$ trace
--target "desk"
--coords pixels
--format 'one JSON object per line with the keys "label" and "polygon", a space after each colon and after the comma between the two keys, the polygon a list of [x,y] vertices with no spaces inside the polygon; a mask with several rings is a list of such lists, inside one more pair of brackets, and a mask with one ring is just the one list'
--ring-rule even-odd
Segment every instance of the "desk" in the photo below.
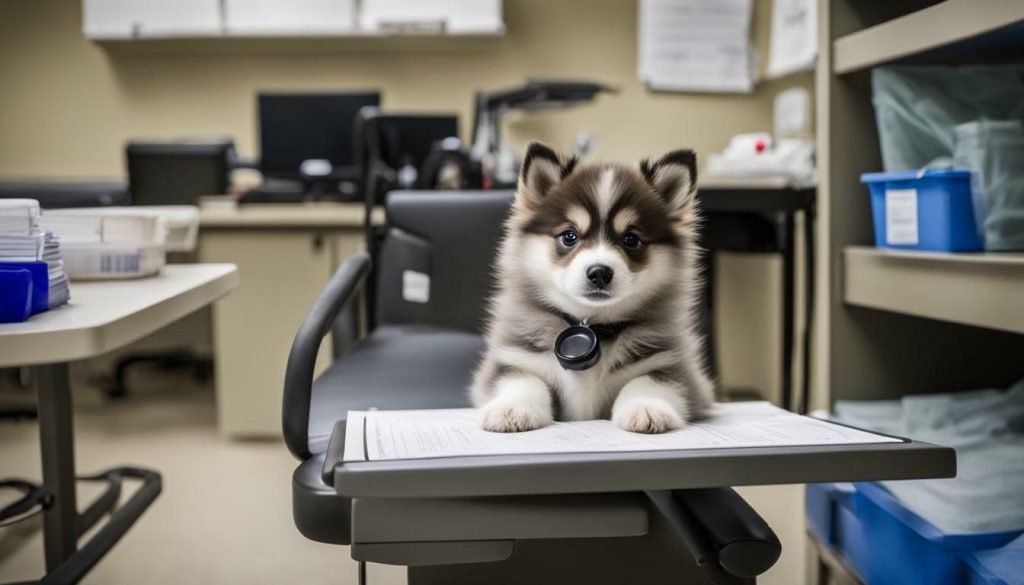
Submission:
{"label": "desk", "polygon": [[[730,179],[712,178],[703,182],[698,193],[702,210],[708,215],[719,213],[754,212],[770,214],[776,218],[776,233],[779,251],[783,258],[782,293],[782,324],[781,405],[788,409],[796,409],[806,414],[809,399],[810,371],[811,320],[814,290],[814,228],[816,189],[812,186],[794,186],[787,181],[779,179]],[[796,289],[795,218],[798,213],[803,213],[804,263],[804,283],[803,298],[805,310],[805,321],[802,336],[800,401],[793,405],[793,358],[795,346],[795,293]],[[704,286],[711,287],[710,277]]]}
{"label": "desk", "polygon": [[[230,262],[237,265],[243,282],[232,296],[213,308],[214,373],[216,380],[218,428],[222,434],[231,437],[279,437],[281,433],[281,397],[287,356],[296,330],[315,299],[342,260],[363,248],[363,227],[364,208],[361,203],[316,203],[235,205],[232,201],[203,201],[200,207],[200,229],[198,255],[201,262]],[[329,364],[333,345],[329,339],[323,344],[321,365]]]}
{"label": "desk", "polygon": [[[95,476],[90,479],[106,479],[111,487],[81,514],[76,503],[73,422],[68,362],[92,357],[120,348],[220,299],[238,284],[238,275],[235,266],[224,264],[208,265],[169,265],[157,276],[138,280],[73,283],[71,304],[33,317],[25,323],[0,325],[0,367],[34,366],[38,389],[38,410],[44,487],[52,502],[43,515],[45,558],[49,576],[60,582],[75,582],[90,569],[124,534],[160,493],[160,476],[155,472],[137,468],[124,468]],[[121,477],[141,478],[144,484],[124,505],[116,509]],[[110,520],[79,549],[78,538],[93,527],[105,513],[111,513]]]}

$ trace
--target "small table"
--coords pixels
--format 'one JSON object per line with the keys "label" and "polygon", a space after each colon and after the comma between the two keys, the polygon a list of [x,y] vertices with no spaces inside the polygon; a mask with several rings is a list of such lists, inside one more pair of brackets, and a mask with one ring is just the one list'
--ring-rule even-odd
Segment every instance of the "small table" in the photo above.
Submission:
{"label": "small table", "polygon": [[[723,213],[754,212],[769,214],[775,217],[778,250],[782,257],[782,355],[781,406],[805,414],[809,405],[811,322],[814,292],[814,272],[815,240],[814,235],[816,190],[814,186],[795,185],[791,181],[778,178],[725,179],[713,177],[702,180],[698,195],[702,211],[708,215]],[[801,379],[799,403],[794,406],[792,395],[793,369],[793,356],[795,345],[795,292],[796,288],[795,253],[795,218],[798,212],[804,215],[803,229],[804,244],[803,257],[805,274],[803,296],[805,315],[804,329],[802,333]],[[705,282],[705,286],[710,290],[711,282]]]}
{"label": "small table", "polygon": [[[160,475],[141,468],[120,468],[85,479],[106,480],[109,488],[80,514],[76,503],[73,423],[69,363],[115,350],[158,330],[228,294],[239,283],[237,268],[231,264],[167,265],[158,276],[134,280],[72,283],[72,303],[36,316],[21,324],[0,324],[0,367],[34,366],[37,385],[43,483],[46,506],[43,515],[45,557],[48,576],[58,582],[76,582],[109,551],[160,493]],[[122,477],[142,479],[144,484],[124,505],[117,507]],[[109,512],[109,521],[79,548],[77,540]]]}

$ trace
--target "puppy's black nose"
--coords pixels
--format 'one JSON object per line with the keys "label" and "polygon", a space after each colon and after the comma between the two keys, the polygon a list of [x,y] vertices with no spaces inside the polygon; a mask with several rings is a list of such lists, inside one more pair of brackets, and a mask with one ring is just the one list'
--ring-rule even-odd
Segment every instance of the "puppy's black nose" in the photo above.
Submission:
{"label": "puppy's black nose", "polygon": [[598,286],[606,286],[612,281],[614,273],[613,269],[605,265],[597,264],[589,267],[586,272],[586,275],[589,281]]}

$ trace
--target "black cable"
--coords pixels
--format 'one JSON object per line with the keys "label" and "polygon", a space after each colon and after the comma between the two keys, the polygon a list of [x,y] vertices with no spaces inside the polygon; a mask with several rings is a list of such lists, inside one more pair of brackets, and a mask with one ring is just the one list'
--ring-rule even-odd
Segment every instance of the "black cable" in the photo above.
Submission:
{"label": "black cable", "polygon": [[358,566],[358,581],[359,585],[367,585],[366,563],[363,561],[359,561]]}
{"label": "black cable", "polygon": [[[49,506],[49,499],[46,493],[40,485],[25,480],[15,479],[0,480],[0,489],[12,489],[22,493],[22,497],[0,509],[0,527],[5,527],[20,522],[37,514]],[[13,518],[16,520],[7,522]],[[37,508],[36,512],[32,511]]]}
{"label": "black cable", "polygon": [[44,512],[46,508],[44,506],[40,505],[37,509],[32,512],[14,519],[6,522],[0,523],[0,528],[6,528],[20,523],[28,520]]}

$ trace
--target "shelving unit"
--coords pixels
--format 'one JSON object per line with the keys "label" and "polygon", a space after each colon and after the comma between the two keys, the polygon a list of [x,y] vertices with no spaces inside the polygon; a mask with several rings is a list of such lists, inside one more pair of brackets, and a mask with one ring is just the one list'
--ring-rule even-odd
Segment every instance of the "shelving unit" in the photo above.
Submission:
{"label": "shelving unit", "polygon": [[939,3],[888,21],[841,36],[834,41],[833,71],[840,75],[903,58],[967,40],[1024,22],[1024,3],[1008,0],[946,0]]}
{"label": "shelving unit", "polygon": [[939,320],[1024,334],[1024,254],[954,254],[889,251],[855,246],[845,249],[843,257],[844,300],[848,304]]}
{"label": "shelving unit", "polygon": [[[840,399],[885,399],[916,393],[947,392],[987,387],[1006,387],[1024,375],[1024,294],[1024,255],[944,255],[884,252],[874,249],[869,195],[859,178],[861,173],[883,169],[871,97],[870,66],[899,59],[937,63],[992,62],[991,40],[1005,41],[1006,33],[1024,22],[1024,2],[1000,0],[894,0],[883,4],[852,0],[821,0],[819,11],[819,57],[816,75],[819,161],[817,286],[812,405],[823,409]],[[1003,62],[1024,61],[1024,44],[1017,42],[1018,51],[999,55]]]}
{"label": "shelving unit", "polygon": [[[890,0],[881,3],[858,0],[819,0],[819,57],[816,71],[818,164],[819,169],[814,349],[812,371],[812,407],[829,409],[836,400],[897,399],[905,395],[1008,387],[1024,376],[1024,254],[944,254],[881,250],[874,247],[869,191],[860,181],[861,173],[883,170],[871,92],[870,73],[873,66],[893,64],[979,64],[1024,62],[1024,2],[1015,0]],[[812,565],[827,573],[843,572],[826,562]]]}

